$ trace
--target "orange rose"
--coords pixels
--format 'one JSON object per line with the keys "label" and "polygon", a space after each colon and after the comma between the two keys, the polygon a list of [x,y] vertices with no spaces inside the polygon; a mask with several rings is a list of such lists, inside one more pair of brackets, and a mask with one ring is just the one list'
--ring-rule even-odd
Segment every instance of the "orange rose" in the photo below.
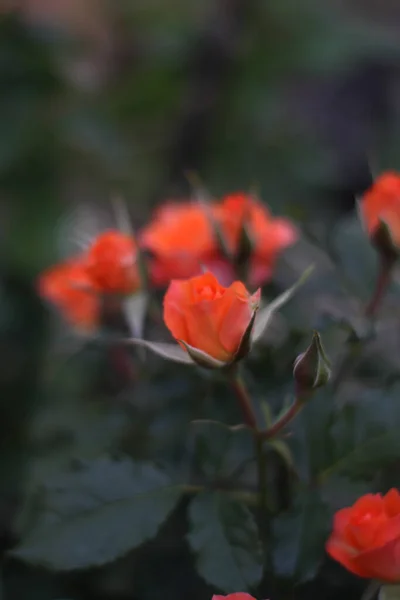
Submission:
{"label": "orange rose", "polygon": [[217,247],[210,221],[203,207],[197,203],[169,203],[157,210],[153,221],[148,226],[144,228],[139,237],[139,242],[144,249],[149,250],[152,256],[150,263],[150,276],[154,286],[165,286],[173,279],[182,279],[193,276],[201,272],[202,266],[208,258],[217,252]]}
{"label": "orange rose", "polygon": [[391,583],[400,582],[400,493],[395,489],[391,489],[384,497],[379,494],[368,494],[363,496],[352,506],[338,511],[335,515],[334,520],[333,531],[326,545],[327,552],[350,571],[361,577],[377,579],[383,582]]}
{"label": "orange rose", "polygon": [[390,232],[391,241],[396,247],[400,248],[400,175],[394,172],[386,172],[377,178],[372,186],[363,196],[360,203],[360,211],[368,233],[372,239],[377,232],[381,223],[384,222]]}
{"label": "orange rose", "polygon": [[[283,249],[296,241],[297,235],[295,228],[287,219],[273,218],[265,206],[247,195],[239,193],[225,197],[221,202],[213,202],[208,205],[208,212],[201,204],[193,203],[178,204],[170,203],[158,210],[152,223],[143,230],[139,238],[140,244],[152,254],[150,265],[151,280],[156,287],[166,285],[172,279],[183,279],[197,275],[203,266],[217,275],[220,281],[228,285],[235,279],[234,263],[238,253],[244,226],[251,240],[251,249],[249,283],[256,287],[270,278],[277,256]],[[212,224],[213,220],[220,230],[231,260],[223,253],[218,241]]]}
{"label": "orange rose", "polygon": [[101,234],[96,238],[87,252],[86,265],[87,274],[98,291],[102,293],[130,294],[136,291],[140,285],[140,279],[136,259],[137,259],[135,242],[131,237],[118,231],[111,230]]}
{"label": "orange rose", "polygon": [[214,213],[216,221],[220,227],[224,239],[230,253],[234,258],[240,251],[240,242],[243,229],[245,228],[251,244],[249,283],[253,286],[258,286],[270,279],[277,257],[281,251],[295,242],[298,236],[295,228],[289,220],[282,218],[274,218],[265,205],[252,197],[243,193],[224,196],[221,203],[215,206]]}
{"label": "orange rose", "polygon": [[100,316],[100,307],[98,299],[92,288],[92,283],[86,272],[86,268],[83,259],[75,259],[54,266],[47,270],[39,277],[38,284],[38,290],[40,295],[45,299],[56,305],[70,323],[75,326],[82,329],[91,330],[97,326]]}
{"label": "orange rose", "polygon": [[242,349],[242,344],[254,321],[255,314],[258,308],[260,299],[260,290],[251,296],[241,282],[234,282],[230,287],[226,288],[219,284],[215,276],[209,272],[204,274],[187,280],[175,280],[171,282],[164,299],[164,319],[167,326],[173,336],[188,352],[193,359],[214,366],[221,366],[233,362]]}

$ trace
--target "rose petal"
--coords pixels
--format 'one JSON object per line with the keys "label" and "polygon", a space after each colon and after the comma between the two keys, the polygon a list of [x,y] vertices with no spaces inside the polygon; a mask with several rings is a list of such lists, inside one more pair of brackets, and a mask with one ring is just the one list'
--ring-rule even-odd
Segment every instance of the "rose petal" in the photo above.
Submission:
{"label": "rose petal", "polygon": [[356,556],[353,561],[353,573],[357,570],[365,577],[379,579],[377,580],[394,583],[400,581],[400,539],[396,538],[384,546],[367,551]]}
{"label": "rose petal", "polygon": [[344,566],[346,569],[355,574],[362,577],[372,577],[372,575],[366,574],[365,568],[354,562],[356,555],[351,547],[345,544],[340,536],[333,534],[326,543],[325,548],[328,554],[335,560]]}
{"label": "rose petal", "polygon": [[164,321],[167,327],[175,339],[188,339],[188,328],[187,328],[184,308],[187,304],[190,298],[188,285],[181,281],[177,280],[172,280],[164,298],[163,304],[164,314]]}
{"label": "rose petal", "polygon": [[390,517],[398,516],[400,513],[400,492],[396,489],[392,488],[383,498],[385,513]]}
{"label": "rose petal", "polygon": [[225,596],[221,595],[214,595],[212,596],[212,600],[256,600],[250,594],[242,592],[238,592],[236,593],[232,593],[228,595]]}

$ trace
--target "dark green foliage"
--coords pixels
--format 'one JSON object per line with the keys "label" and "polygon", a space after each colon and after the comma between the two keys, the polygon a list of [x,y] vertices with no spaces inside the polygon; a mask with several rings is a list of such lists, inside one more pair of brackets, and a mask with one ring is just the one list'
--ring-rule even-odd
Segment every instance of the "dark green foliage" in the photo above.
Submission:
{"label": "dark green foliage", "polygon": [[245,589],[253,590],[260,582],[262,575],[263,567],[261,546],[255,521],[249,509],[238,501],[230,499],[226,494],[218,493],[205,493],[197,496],[191,504],[189,511],[190,532],[188,538],[189,543],[194,553],[197,567],[200,574],[208,583],[227,593]]}
{"label": "dark green foliage", "polygon": [[[103,2],[64,2],[31,0],[0,8],[0,517],[0,600],[181,600],[210,600],[213,593],[249,591],[259,600],[301,600],[305,597],[355,599],[359,583],[325,566],[324,547],[334,512],[368,492],[381,492],[400,484],[400,371],[398,266],[378,319],[372,324],[361,313],[376,281],[378,260],[356,215],[355,202],[382,168],[400,168],[400,122],[397,105],[399,42],[389,1],[342,3],[237,0],[193,3],[181,0]],[[333,368],[332,385],[318,391],[279,437],[265,444],[267,496],[265,506],[259,507],[257,463],[253,438],[225,376],[167,362],[136,346],[123,347],[132,371],[121,373],[113,340],[81,338],[37,298],[36,277],[44,268],[75,253],[84,222],[68,227],[76,206],[90,205],[89,229],[108,212],[110,196],[122,193],[137,231],[161,200],[188,196],[187,170],[196,170],[214,196],[255,187],[274,213],[294,219],[302,234],[298,244],[281,255],[263,292],[263,300],[272,300],[292,286],[311,263],[316,267],[311,277],[274,316],[243,369],[260,427],[267,428],[293,398],[292,363],[308,345],[313,327],[319,330]],[[144,325],[145,339],[171,343],[164,326],[150,315]],[[335,381],[342,360],[349,365],[340,381]]]}
{"label": "dark green foliage", "polygon": [[148,464],[132,463],[128,460],[114,461],[107,459],[99,459],[94,462],[77,466],[74,470],[62,475],[55,476],[50,482],[44,484],[33,499],[29,517],[22,530],[20,544],[13,550],[12,555],[28,562],[60,571],[78,569],[86,569],[111,562],[155,536],[160,526],[176,505],[181,495],[180,486],[172,486],[171,481],[159,470]]}

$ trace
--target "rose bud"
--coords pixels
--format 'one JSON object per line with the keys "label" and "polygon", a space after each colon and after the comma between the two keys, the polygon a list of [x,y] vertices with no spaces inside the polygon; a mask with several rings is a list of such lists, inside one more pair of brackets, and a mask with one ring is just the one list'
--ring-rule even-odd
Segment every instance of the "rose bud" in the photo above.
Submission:
{"label": "rose bud", "polygon": [[388,583],[400,583],[400,493],[395,489],[391,489],[386,495],[376,494],[367,494],[358,499],[353,506],[341,509],[334,515],[333,530],[326,544],[326,549],[330,556],[351,572],[361,577],[377,580]]}
{"label": "rose bud", "polygon": [[[223,197],[222,201],[213,205],[213,216],[218,226],[228,252],[232,259],[234,268],[245,275],[251,285],[255,287],[263,284],[271,279],[277,258],[283,250],[295,243],[298,238],[298,233],[290,220],[273,216],[266,205],[249,194],[240,192]],[[214,271],[212,263],[210,263],[210,270]]]}
{"label": "rose bud", "polygon": [[377,178],[372,186],[362,197],[359,203],[359,209],[362,221],[372,242],[383,257],[387,260],[392,261],[398,256],[400,249],[400,175],[395,172],[386,172]]}
{"label": "rose bud", "polygon": [[234,363],[249,352],[251,332],[260,300],[260,290],[251,296],[242,283],[237,281],[226,288],[219,284],[215,276],[211,272],[186,280],[172,280],[164,298],[164,319],[167,326],[173,336],[195,362],[203,366],[214,368],[222,367]]}
{"label": "rose bud", "polygon": [[322,345],[320,335],[315,331],[310,345],[307,350],[298,356],[294,364],[293,374],[296,385],[297,398],[306,399],[317,389],[327,384],[329,380],[331,372],[330,366],[330,362],[326,355]]}

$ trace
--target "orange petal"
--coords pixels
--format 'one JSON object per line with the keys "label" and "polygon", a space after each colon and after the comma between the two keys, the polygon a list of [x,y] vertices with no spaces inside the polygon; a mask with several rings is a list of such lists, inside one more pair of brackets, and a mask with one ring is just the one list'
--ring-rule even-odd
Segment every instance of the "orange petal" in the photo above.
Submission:
{"label": "orange petal", "polygon": [[361,577],[372,578],[372,575],[368,565],[366,566],[356,561],[357,555],[351,547],[347,546],[341,537],[338,537],[333,534],[326,543],[325,548],[328,554],[335,560],[344,566],[349,571]]}
{"label": "orange petal", "polygon": [[222,346],[231,354],[236,354],[244,334],[248,327],[254,312],[259,305],[260,291],[251,297],[241,283],[238,287],[239,282],[235,282],[227,291],[225,295],[226,309],[220,324],[219,335]]}
{"label": "orange petal", "polygon": [[361,553],[354,558],[353,562],[354,572],[362,573],[364,577],[373,578],[385,582],[392,583],[396,583],[400,582],[400,537],[396,538],[383,546]]}
{"label": "orange petal", "polygon": [[223,347],[220,341],[219,332],[219,324],[221,318],[219,312],[220,303],[221,298],[216,300],[204,300],[188,306],[186,314],[187,340],[190,345],[201,350],[214,358],[223,362],[227,362],[232,358],[232,354]]}
{"label": "orange petal", "polygon": [[214,595],[212,596],[212,600],[256,600],[250,594],[242,592],[236,592],[238,593],[233,593],[226,595],[228,596],[218,595]]}
{"label": "orange petal", "polygon": [[188,340],[188,329],[186,323],[185,309],[189,301],[189,294],[190,290],[186,281],[172,280],[164,297],[163,306],[164,310],[163,314],[165,324],[175,339],[179,339]]}
{"label": "orange petal", "polygon": [[97,325],[99,320],[100,308],[99,301],[93,289],[92,283],[87,274],[83,260],[79,257],[56,265],[48,269],[38,278],[38,292],[45,299],[57,306],[64,316],[71,324],[84,329],[91,329]]}
{"label": "orange petal", "polygon": [[345,531],[350,519],[352,511],[352,507],[346,507],[336,512],[333,519],[333,530],[335,535],[341,537],[345,535]]}
{"label": "orange petal", "polygon": [[370,513],[376,515],[383,513],[384,506],[382,496],[379,494],[373,494],[369,493],[364,495],[356,501],[352,508],[352,516],[361,515],[364,513]]}
{"label": "orange petal", "polygon": [[104,232],[95,239],[88,251],[87,256],[87,272],[89,276],[96,285],[101,293],[131,293],[137,290],[140,284],[140,280],[136,260],[136,246],[133,238],[119,231],[110,230]]}
{"label": "orange petal", "polygon": [[384,509],[386,513],[389,517],[394,517],[400,515],[400,494],[397,489],[391,488],[383,498],[384,505]]}

